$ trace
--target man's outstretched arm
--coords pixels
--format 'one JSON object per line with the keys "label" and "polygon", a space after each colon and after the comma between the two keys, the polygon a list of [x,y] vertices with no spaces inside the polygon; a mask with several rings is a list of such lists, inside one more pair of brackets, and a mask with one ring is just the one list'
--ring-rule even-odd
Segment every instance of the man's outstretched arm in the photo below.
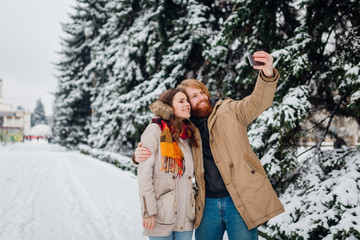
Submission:
{"label": "man's outstretched arm", "polygon": [[252,94],[239,101],[229,99],[229,106],[237,116],[240,122],[241,122],[245,125],[247,125],[259,116],[263,112],[272,105],[274,94],[276,90],[276,86],[279,78],[279,74],[277,70],[273,68],[273,60],[272,56],[268,53],[261,51],[254,53],[254,60],[258,62],[263,62],[265,65],[257,66],[253,66],[254,69],[260,70],[254,90]]}

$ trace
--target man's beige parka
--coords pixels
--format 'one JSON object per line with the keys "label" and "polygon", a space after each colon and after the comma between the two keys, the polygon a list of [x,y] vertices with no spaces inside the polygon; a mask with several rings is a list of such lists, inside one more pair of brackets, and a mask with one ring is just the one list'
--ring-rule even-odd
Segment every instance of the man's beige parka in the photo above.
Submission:
{"label": "man's beige parka", "polygon": [[[271,106],[279,77],[278,71],[274,68],[275,76],[271,78],[265,77],[261,71],[258,77],[255,88],[251,95],[239,101],[228,99],[218,101],[208,119],[208,125],[210,141],[210,146],[215,163],[221,175],[227,189],[238,211],[241,215],[249,229],[254,228],[285,211],[272,187],[270,182],[260,161],[251,148],[247,134],[247,126],[270,106]],[[205,202],[205,185],[203,161],[201,148],[193,148],[193,154],[195,174],[198,191],[196,198],[196,210],[195,229],[199,226],[202,219]],[[201,139],[198,128],[195,134],[197,139]]]}

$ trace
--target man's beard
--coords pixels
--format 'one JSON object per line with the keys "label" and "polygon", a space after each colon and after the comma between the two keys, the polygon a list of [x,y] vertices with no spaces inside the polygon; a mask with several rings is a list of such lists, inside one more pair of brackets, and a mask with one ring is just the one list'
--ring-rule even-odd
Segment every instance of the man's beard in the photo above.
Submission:
{"label": "man's beard", "polygon": [[[213,109],[208,99],[207,99],[200,102],[194,107],[192,108],[192,112],[195,116],[200,117],[205,117],[209,116]],[[200,107],[199,105],[203,102],[207,104],[205,105]]]}

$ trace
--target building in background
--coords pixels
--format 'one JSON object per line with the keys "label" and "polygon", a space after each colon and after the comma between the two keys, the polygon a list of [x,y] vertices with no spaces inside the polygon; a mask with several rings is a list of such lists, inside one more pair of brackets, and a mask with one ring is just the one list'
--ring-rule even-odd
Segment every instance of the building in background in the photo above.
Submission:
{"label": "building in background", "polygon": [[[348,146],[360,146],[360,127],[356,120],[347,117],[335,116],[332,121],[329,128],[326,136],[323,142],[322,146],[327,147],[336,148],[340,148],[345,145]],[[325,129],[328,124],[329,118],[330,113],[323,111],[323,112],[313,115],[303,126],[306,132],[305,136],[300,139],[300,145],[310,147],[316,145],[323,137]]]}
{"label": "building in background", "polygon": [[3,81],[4,80],[0,79],[0,141],[5,142],[14,142],[23,141],[23,136],[30,133],[31,121],[31,112],[26,111],[22,109],[15,109],[9,104],[3,102],[2,89],[3,91]]}

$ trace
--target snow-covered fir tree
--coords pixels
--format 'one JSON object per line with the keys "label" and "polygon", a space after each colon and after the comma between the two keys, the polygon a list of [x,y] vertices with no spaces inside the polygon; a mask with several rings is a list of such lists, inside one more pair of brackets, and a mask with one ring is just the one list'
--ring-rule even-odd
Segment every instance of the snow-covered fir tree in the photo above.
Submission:
{"label": "snow-covered fir tree", "polygon": [[186,71],[199,65],[192,56],[198,56],[194,52],[199,51],[200,43],[205,40],[206,26],[208,21],[205,17],[209,8],[194,1],[186,2],[181,1],[175,2],[167,1],[149,2],[145,1],[138,5],[138,1],[130,2],[119,2],[115,1],[105,5],[110,17],[105,25],[102,39],[107,39],[106,43],[94,44],[95,60],[92,64],[99,73],[95,80],[96,88],[93,93],[91,127],[88,142],[92,147],[110,149],[115,151],[132,149],[151,116],[147,107],[162,92],[167,88],[176,86],[184,78]]}
{"label": "snow-covered fir tree", "polygon": [[35,108],[34,111],[31,116],[31,126],[34,126],[40,124],[47,124],[47,119],[45,113],[43,104],[40,98],[36,102]]}
{"label": "snow-covered fir tree", "polygon": [[106,15],[103,9],[106,1],[90,0],[77,0],[78,4],[75,8],[75,12],[71,17],[72,23],[63,24],[63,28],[67,36],[63,40],[63,48],[60,54],[62,58],[57,67],[59,71],[58,82],[58,88],[55,94],[54,117],[53,131],[55,135],[54,141],[69,147],[73,147],[81,143],[86,143],[89,130],[87,125],[90,120],[91,112],[91,104],[90,99],[93,82],[89,75],[91,72],[92,53],[91,41],[99,35],[100,28],[106,21]]}
{"label": "snow-covered fir tree", "polygon": [[[262,162],[274,187],[285,205],[286,212],[260,228],[261,235],[268,239],[344,239],[359,238],[360,227],[355,219],[359,214],[359,189],[359,148],[346,147],[339,151],[322,152],[319,148],[300,161],[297,151],[299,137],[308,134],[302,124],[308,119],[324,136],[329,133],[329,125],[335,116],[351,117],[360,124],[360,54],[360,17],[360,1],[290,0],[273,1],[247,0],[151,0],[130,1],[79,0],[71,21],[63,26],[67,35],[63,40],[62,60],[58,64],[59,80],[54,109],[54,125],[55,141],[69,147],[86,144],[88,149],[102,149],[108,151],[126,153],[132,152],[142,132],[152,117],[147,107],[161,92],[170,87],[175,87],[184,78],[195,78],[205,83],[214,97],[241,99],[252,92],[257,74],[247,62],[247,54],[259,50],[271,52],[281,76],[272,106],[263,113],[249,128],[249,137],[252,145]],[[317,113],[325,111],[328,115],[322,122],[313,118]],[[349,187],[340,192],[344,178]]]}

